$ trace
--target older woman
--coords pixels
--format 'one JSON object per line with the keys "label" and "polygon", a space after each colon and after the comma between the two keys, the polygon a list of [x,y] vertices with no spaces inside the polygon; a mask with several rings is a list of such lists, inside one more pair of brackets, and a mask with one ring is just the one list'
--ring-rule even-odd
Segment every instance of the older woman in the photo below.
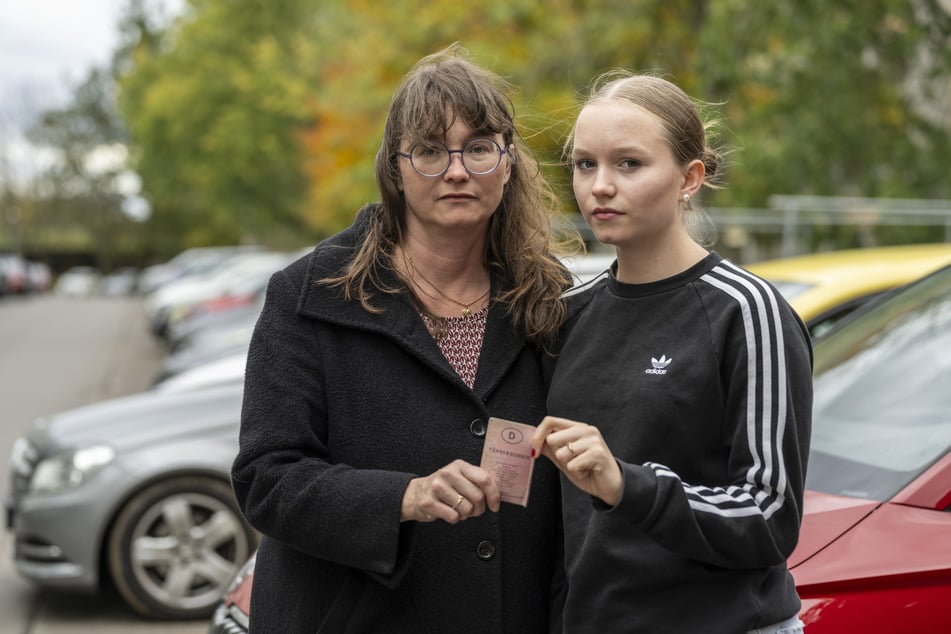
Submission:
{"label": "older woman", "polygon": [[540,352],[554,338],[566,312],[560,296],[570,277],[551,253],[555,199],[519,138],[502,81],[452,48],[421,60],[393,96],[376,165],[382,203],[364,206],[353,225],[273,277],[249,352],[239,451],[232,470],[235,493],[248,520],[264,535],[257,559],[250,628],[255,632],[547,632],[557,621],[562,542],[557,471],[549,464],[537,465],[527,508],[502,502],[494,478],[478,466],[489,416],[536,424],[545,414]]}

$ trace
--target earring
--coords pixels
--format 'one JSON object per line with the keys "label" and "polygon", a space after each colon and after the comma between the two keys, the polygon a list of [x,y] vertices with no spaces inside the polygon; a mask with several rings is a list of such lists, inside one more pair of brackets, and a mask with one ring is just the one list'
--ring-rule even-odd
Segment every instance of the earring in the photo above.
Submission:
{"label": "earring", "polygon": [[685,203],[689,202],[690,198],[690,195],[687,193],[686,192],[683,196],[683,202]]}

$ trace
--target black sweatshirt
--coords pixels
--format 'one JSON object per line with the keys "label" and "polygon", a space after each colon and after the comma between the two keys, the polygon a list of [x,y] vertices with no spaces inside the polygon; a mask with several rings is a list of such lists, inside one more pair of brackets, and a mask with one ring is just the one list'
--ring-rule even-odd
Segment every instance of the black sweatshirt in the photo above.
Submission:
{"label": "black sweatshirt", "polygon": [[566,632],[744,632],[781,621],[796,614],[801,604],[785,562],[798,541],[812,408],[811,346],[808,332],[794,311],[771,285],[713,253],[688,270],[668,279],[645,284],[622,284],[610,271],[568,293],[575,312],[566,325],[555,362],[548,402],[549,414],[597,425],[620,465],[625,479],[622,500],[612,509],[562,479],[569,592],[564,617]]}

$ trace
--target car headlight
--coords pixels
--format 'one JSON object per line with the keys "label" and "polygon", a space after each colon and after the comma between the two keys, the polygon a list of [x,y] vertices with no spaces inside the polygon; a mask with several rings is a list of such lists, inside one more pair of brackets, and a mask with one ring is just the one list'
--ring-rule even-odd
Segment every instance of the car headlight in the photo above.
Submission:
{"label": "car headlight", "polygon": [[10,462],[13,473],[18,476],[27,477],[33,472],[38,455],[36,450],[27,439],[23,437],[19,437],[15,441],[12,448]]}
{"label": "car headlight", "polygon": [[85,481],[96,472],[113,460],[115,456],[115,450],[107,445],[95,445],[66,452],[47,458],[39,462],[34,472],[30,485],[30,491],[34,493],[49,493],[80,486]]}

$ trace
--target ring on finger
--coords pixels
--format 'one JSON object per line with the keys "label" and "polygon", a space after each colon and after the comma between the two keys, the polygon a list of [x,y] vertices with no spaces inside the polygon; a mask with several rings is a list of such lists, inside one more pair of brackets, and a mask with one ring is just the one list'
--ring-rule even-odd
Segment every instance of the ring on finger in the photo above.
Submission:
{"label": "ring on finger", "polygon": [[457,499],[453,505],[451,509],[456,510],[457,508],[462,502],[465,498],[462,494],[459,494]]}

